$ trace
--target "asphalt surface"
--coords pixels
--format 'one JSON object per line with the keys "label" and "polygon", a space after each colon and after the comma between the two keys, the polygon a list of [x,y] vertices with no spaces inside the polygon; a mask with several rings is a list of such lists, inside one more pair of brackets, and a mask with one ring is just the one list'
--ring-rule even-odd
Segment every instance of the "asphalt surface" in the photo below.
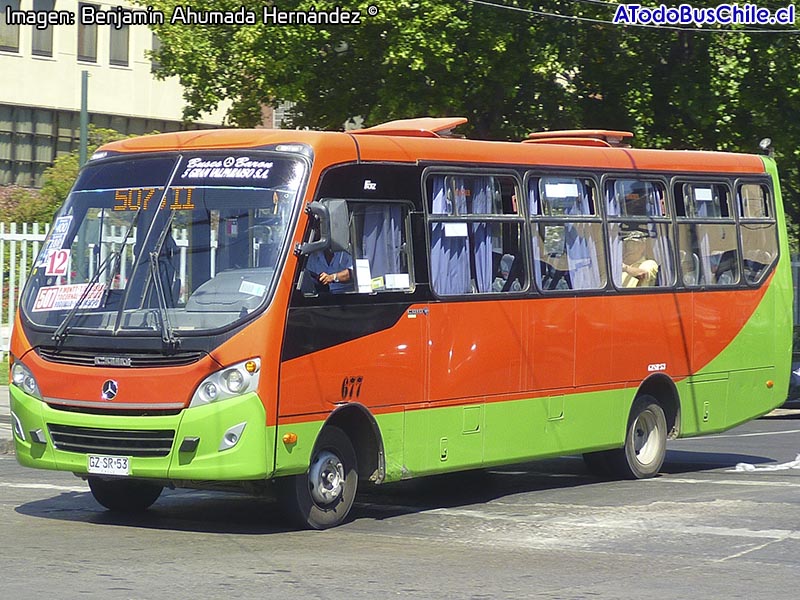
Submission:
{"label": "asphalt surface", "polygon": [[563,457],[507,467],[417,479],[384,486],[363,487],[348,523],[325,532],[297,531],[286,522],[273,499],[212,491],[166,490],[152,508],[141,515],[118,515],[103,509],[90,494],[86,482],[67,473],[23,468],[11,455],[0,456],[0,540],[0,598],[52,597],[97,600],[229,598],[281,598],[370,600],[387,598],[453,600],[531,599],[556,600],[629,600],[635,598],[666,600],[796,600],[800,550],[800,409],[784,409],[719,435],[672,441],[660,476],[645,481],[606,481],[589,475],[579,457]]}

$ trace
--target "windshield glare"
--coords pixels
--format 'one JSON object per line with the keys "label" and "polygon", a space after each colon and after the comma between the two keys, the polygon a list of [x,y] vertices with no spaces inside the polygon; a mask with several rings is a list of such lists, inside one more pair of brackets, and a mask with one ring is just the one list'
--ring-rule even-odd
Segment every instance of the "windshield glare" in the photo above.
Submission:
{"label": "windshield glare", "polygon": [[[26,315],[37,325],[57,327],[67,318],[69,327],[110,331],[139,330],[156,334],[165,316],[175,333],[221,328],[243,318],[268,301],[305,170],[303,161],[270,153],[254,153],[196,153],[173,156],[114,159],[85,168],[57,216],[26,287],[22,302]],[[156,275],[162,286],[155,285]]]}

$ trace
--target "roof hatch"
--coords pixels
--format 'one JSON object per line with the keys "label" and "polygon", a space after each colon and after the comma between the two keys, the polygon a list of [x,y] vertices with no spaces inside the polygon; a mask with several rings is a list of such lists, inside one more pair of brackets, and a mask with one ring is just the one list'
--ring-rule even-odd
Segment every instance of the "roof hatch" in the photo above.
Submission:
{"label": "roof hatch", "polygon": [[426,117],[420,118],[397,120],[384,123],[368,128],[349,131],[348,133],[359,135],[377,135],[432,138],[441,137],[457,137],[452,134],[452,129],[467,122],[467,117],[444,117],[440,118]]}
{"label": "roof hatch", "polygon": [[561,144],[583,146],[618,147],[629,147],[628,139],[633,138],[633,133],[622,131],[600,130],[561,130],[559,131],[548,131],[531,133],[523,143]]}

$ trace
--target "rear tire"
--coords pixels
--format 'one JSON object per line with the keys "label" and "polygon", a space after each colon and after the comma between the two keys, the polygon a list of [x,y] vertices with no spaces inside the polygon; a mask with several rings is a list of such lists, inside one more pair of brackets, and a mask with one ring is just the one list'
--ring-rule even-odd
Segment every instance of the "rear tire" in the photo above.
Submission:
{"label": "rear tire", "polygon": [[619,478],[632,479],[641,479],[655,476],[663,464],[666,452],[667,426],[665,412],[652,396],[642,395],[635,400],[630,413],[624,448],[608,451],[606,458],[611,473]]}
{"label": "rear tire", "polygon": [[125,479],[105,479],[97,477],[89,477],[88,482],[91,492],[97,502],[111,511],[123,513],[134,513],[141,512],[149,508],[158,498],[163,490],[163,486],[148,481]]}
{"label": "rear tire", "polygon": [[308,471],[301,475],[283,478],[279,483],[279,491],[284,510],[290,518],[304,528],[325,529],[336,526],[345,521],[353,504],[357,490],[358,478],[356,456],[353,446],[348,436],[336,426],[325,426],[319,436],[313,451]]}

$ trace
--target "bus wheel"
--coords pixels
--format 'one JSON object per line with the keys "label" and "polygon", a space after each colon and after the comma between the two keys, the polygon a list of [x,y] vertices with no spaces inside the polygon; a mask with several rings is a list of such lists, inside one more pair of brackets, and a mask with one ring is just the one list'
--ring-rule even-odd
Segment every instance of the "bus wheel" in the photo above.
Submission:
{"label": "bus wheel", "polygon": [[88,482],[91,492],[97,502],[111,511],[132,513],[146,510],[156,501],[162,492],[163,486],[153,483],[139,480],[123,479],[106,479],[95,477],[89,477]]}
{"label": "bus wheel", "polygon": [[631,410],[624,447],[616,450],[608,451],[607,460],[612,473],[620,478],[641,479],[656,476],[663,463],[666,452],[667,426],[664,411],[654,398],[648,395],[642,395],[635,400]]}
{"label": "bus wheel", "polygon": [[349,438],[340,428],[333,426],[326,426],[319,435],[313,452],[308,471],[304,474],[286,478],[282,483],[281,499],[288,514],[302,526],[317,529],[325,529],[339,525],[345,520],[353,504],[357,490],[358,478],[355,451]]}

